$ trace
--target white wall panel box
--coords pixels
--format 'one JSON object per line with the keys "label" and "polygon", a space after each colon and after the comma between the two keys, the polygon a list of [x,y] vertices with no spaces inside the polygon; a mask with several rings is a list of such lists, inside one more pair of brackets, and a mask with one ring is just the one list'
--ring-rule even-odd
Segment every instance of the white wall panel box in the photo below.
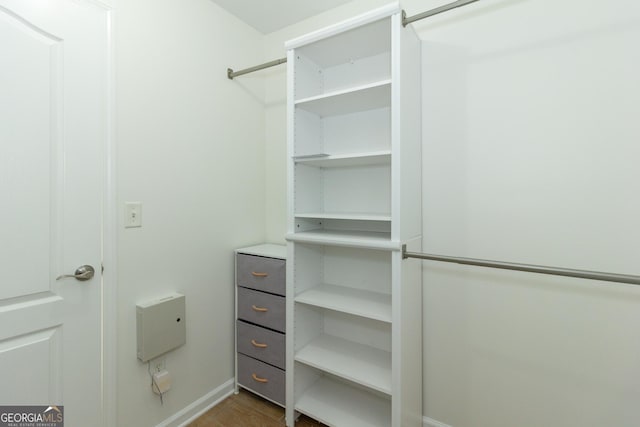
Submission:
{"label": "white wall panel box", "polygon": [[185,296],[177,293],[163,298],[136,305],[137,331],[137,357],[143,362],[147,362],[186,343],[186,319]]}

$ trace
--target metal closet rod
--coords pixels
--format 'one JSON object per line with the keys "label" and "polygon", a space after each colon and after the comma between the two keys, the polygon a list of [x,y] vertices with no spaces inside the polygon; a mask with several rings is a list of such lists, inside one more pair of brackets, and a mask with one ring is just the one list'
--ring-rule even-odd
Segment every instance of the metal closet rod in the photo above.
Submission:
{"label": "metal closet rod", "polygon": [[285,57],[255,66],[237,71],[233,71],[233,69],[229,68],[227,70],[227,77],[232,80],[235,77],[267,68],[282,64],[287,62],[287,58]]}
{"label": "metal closet rod", "polygon": [[404,10],[402,12],[402,24],[405,28],[409,24],[416,21],[439,14],[447,11],[473,3],[480,0],[459,0],[444,5],[410,17],[406,17],[406,14]]}
{"label": "metal closet rod", "polygon": [[414,258],[467,265],[519,271],[551,275],[588,279],[629,284],[640,285],[640,276],[581,270],[562,268],[504,262],[467,258],[428,254],[415,252],[408,252],[404,244],[402,248],[403,259],[410,258]]}
{"label": "metal closet rod", "polygon": [[[402,10],[402,24],[404,28],[409,24],[416,21],[432,16],[475,2],[480,0],[458,0],[410,17],[406,17],[406,12]],[[236,71],[230,68],[227,69],[227,77],[232,80],[234,78],[242,75],[279,65],[288,62],[286,57],[271,61],[252,67]]]}

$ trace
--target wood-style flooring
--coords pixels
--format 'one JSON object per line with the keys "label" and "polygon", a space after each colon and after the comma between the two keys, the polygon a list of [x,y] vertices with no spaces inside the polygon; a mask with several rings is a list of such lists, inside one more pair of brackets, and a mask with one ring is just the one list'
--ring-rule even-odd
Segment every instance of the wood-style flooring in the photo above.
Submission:
{"label": "wood-style flooring", "polygon": [[[284,409],[268,401],[245,390],[241,389],[239,394],[230,396],[209,410],[189,425],[189,427],[280,427],[285,426],[285,420]],[[296,427],[325,427],[325,425],[305,416],[301,415],[296,423]]]}

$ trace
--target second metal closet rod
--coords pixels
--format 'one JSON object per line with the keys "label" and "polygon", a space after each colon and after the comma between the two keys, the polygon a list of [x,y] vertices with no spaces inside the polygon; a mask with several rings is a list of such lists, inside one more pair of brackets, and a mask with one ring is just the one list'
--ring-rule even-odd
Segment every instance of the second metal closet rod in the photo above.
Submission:
{"label": "second metal closet rod", "polygon": [[[430,10],[407,18],[404,9],[402,12],[402,23],[404,27],[413,22],[451,10],[480,0],[459,0]],[[248,68],[236,71],[230,68],[227,69],[227,77],[232,80],[235,77],[278,65],[288,62],[286,57],[285,57]]]}
{"label": "second metal closet rod", "polygon": [[579,278],[636,285],[640,285],[640,276],[603,272],[573,269],[506,262],[467,258],[438,255],[428,254],[416,252],[408,252],[403,244],[402,251],[403,258],[413,258],[459,264],[492,268],[536,273],[541,274]]}

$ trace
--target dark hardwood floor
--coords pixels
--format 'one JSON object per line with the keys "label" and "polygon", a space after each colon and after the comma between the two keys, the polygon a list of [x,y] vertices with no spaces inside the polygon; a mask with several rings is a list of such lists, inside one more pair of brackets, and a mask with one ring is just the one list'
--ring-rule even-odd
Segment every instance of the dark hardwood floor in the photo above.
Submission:
{"label": "dark hardwood floor", "polygon": [[[281,427],[285,425],[284,418],[284,409],[260,397],[241,389],[239,394],[232,395],[205,413],[188,426],[192,427]],[[305,416],[301,415],[296,423],[296,427],[325,427],[325,425]]]}

